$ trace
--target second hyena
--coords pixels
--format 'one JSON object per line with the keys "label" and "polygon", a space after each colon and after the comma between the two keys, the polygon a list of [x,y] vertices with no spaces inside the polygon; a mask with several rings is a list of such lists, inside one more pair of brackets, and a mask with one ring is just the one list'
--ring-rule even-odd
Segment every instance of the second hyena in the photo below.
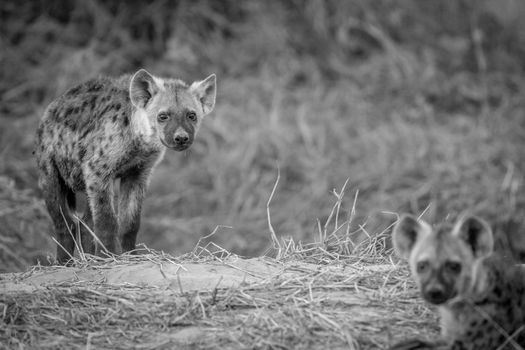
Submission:
{"label": "second hyena", "polygon": [[405,341],[394,346],[391,350],[429,349],[452,350],[507,350],[523,349],[525,345],[525,272],[522,267],[493,252],[493,236],[490,226],[483,220],[474,216],[461,217],[454,226],[445,223],[432,227],[427,223],[410,215],[403,215],[394,228],[393,241],[396,253],[402,258],[408,260],[413,278],[418,286],[424,299],[438,308],[441,318],[442,341],[434,344],[419,340]]}
{"label": "second hyena", "polygon": [[[74,252],[76,233],[80,234],[84,252],[100,254],[100,248],[86,229],[75,232],[76,222],[73,212],[76,207],[76,193],[86,193],[88,201],[84,221],[92,224],[96,236],[108,251],[117,253],[134,249],[140,222],[141,206],[152,170],[162,158],[167,148],[182,152],[190,147],[205,115],[214,110],[217,78],[213,75],[189,85],[178,79],[167,79],[156,77],[141,69],[132,76],[128,75],[117,78],[104,77],[91,80],[72,88],[49,105],[45,111],[38,129],[35,152],[39,171],[39,184],[44,196],[46,205],[54,225],[58,242],[57,259],[61,264],[67,262]],[[120,178],[120,189],[118,205],[114,204],[114,181]]]}

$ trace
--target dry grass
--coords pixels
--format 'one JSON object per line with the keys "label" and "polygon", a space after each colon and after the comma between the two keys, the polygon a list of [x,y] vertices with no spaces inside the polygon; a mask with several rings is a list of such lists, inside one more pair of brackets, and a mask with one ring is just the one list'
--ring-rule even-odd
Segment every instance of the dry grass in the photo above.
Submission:
{"label": "dry grass", "polygon": [[[241,285],[233,288],[185,292],[182,286],[176,284],[171,288],[126,284],[112,285],[99,281],[84,281],[52,283],[31,292],[0,293],[1,324],[0,341],[9,348],[23,346],[43,348],[151,349],[155,348],[228,349],[286,349],[309,348],[382,349],[401,334],[421,334],[421,328],[427,329],[425,335],[436,335],[435,321],[418,299],[405,269],[391,264],[382,257],[349,256],[345,259],[332,260],[320,259],[317,265],[305,263],[299,259],[289,257],[283,261],[267,258],[264,263],[277,265],[284,273],[269,279],[261,275],[261,282]],[[183,264],[197,261],[202,264],[228,264],[229,259],[215,254],[188,255],[177,258],[151,253],[136,257],[122,256],[117,259],[93,260],[82,268],[93,270],[108,270],[121,265],[132,266],[143,261],[153,261],[158,264]],[[16,278],[22,282],[33,274],[52,270],[57,267],[38,267]],[[315,263],[315,258],[309,258],[310,263]]]}
{"label": "dry grass", "polygon": [[[37,347],[43,349],[79,348],[98,349],[157,349],[161,348],[216,349],[297,349],[301,348],[360,349],[381,349],[405,334],[436,335],[435,319],[422,304],[404,266],[396,264],[385,249],[384,241],[376,234],[356,245],[350,239],[354,233],[343,230],[350,226],[353,215],[344,218],[342,205],[345,186],[339,191],[334,191],[335,203],[326,222],[319,225],[319,242],[308,244],[295,243],[291,239],[275,242],[276,248],[268,252],[278,258],[260,258],[256,261],[275,269],[276,273],[269,275],[237,268],[241,274],[247,274],[253,279],[228,288],[186,290],[179,276],[168,284],[115,282],[109,283],[102,277],[83,278],[80,271],[110,271],[124,266],[129,268],[147,262],[159,266],[161,273],[171,265],[177,265],[177,272],[189,263],[209,266],[210,271],[217,271],[220,266],[232,266],[240,258],[215,244],[197,245],[190,253],[177,257],[143,248],[140,256],[129,254],[104,258],[81,254],[70,268],[36,266],[24,273],[3,276],[3,283],[14,283],[0,294],[0,343],[7,347]],[[76,278],[56,282],[51,275],[73,268]],[[227,279],[230,275],[218,271],[217,276]],[[38,275],[41,282],[37,284],[31,278]]]}
{"label": "dry grass", "polygon": [[[154,73],[193,80],[218,72],[217,110],[205,122],[190,153],[169,153],[154,175],[146,202],[139,241],[168,253],[144,249],[141,255],[98,258],[79,253],[72,271],[101,272],[153,263],[160,268],[188,264],[230,268],[240,256],[267,256],[256,260],[283,272],[269,276],[246,271],[246,282],[227,288],[188,289],[177,279],[161,287],[142,283],[108,283],[103,279],[74,279],[14,292],[0,291],[0,348],[175,349],[291,349],[302,348],[381,349],[406,335],[437,336],[436,318],[422,303],[404,265],[391,258],[389,232],[398,212],[424,213],[427,221],[448,220],[465,210],[475,211],[509,234],[522,232],[525,203],[523,198],[525,129],[524,120],[523,38],[512,24],[484,12],[483,2],[359,1],[274,1],[271,6],[259,1],[186,2],[152,1],[148,3],[58,0],[47,2],[23,2],[8,0],[0,2],[1,21],[0,110],[0,271],[21,271],[52,252],[51,226],[38,193],[35,168],[31,153],[35,128],[45,105],[72,84],[99,74],[119,75],[145,66]],[[21,285],[38,275],[59,272],[65,268],[38,265],[24,273],[1,276],[0,284],[15,281]]]}
{"label": "dry grass", "polygon": [[[269,5],[259,1],[188,2],[152,1],[148,3],[58,0],[47,2],[0,1],[1,22],[0,109],[0,271],[21,271],[38,261],[45,263],[54,246],[49,236],[51,226],[38,192],[35,168],[31,153],[35,128],[45,105],[72,84],[99,74],[119,75],[145,66],[154,73],[193,80],[218,72],[217,110],[205,122],[190,153],[169,153],[154,175],[146,202],[139,241],[171,254],[146,249],[143,255],[97,258],[80,253],[74,262],[79,271],[103,271],[150,262],[163,266],[190,264],[226,266],[239,255],[256,256],[283,272],[270,278],[256,275],[258,282],[242,283],[234,287],[191,291],[176,282],[162,288],[143,284],[109,284],[102,280],[73,280],[15,293],[0,291],[0,348],[184,348],[265,349],[322,348],[379,349],[406,335],[436,336],[436,319],[421,302],[405,267],[390,258],[389,232],[398,212],[424,213],[427,221],[448,220],[465,210],[476,212],[510,235],[522,232],[525,203],[523,198],[525,129],[523,122],[523,39],[509,22],[488,16],[480,2],[360,1],[277,1]],[[2,277],[1,283],[13,279],[22,283],[35,275],[63,269],[38,265],[25,273]]]}
{"label": "dry grass", "polygon": [[[6,177],[0,175],[0,265],[0,272],[17,271],[21,271],[27,268],[30,261],[46,261],[46,255],[54,246],[50,236],[43,233],[48,230],[47,217],[47,213],[42,205],[42,201],[37,199],[31,190],[23,190],[17,189],[14,181]],[[32,218],[32,220],[27,220],[27,218]]]}
{"label": "dry grass", "polygon": [[[347,263],[344,268],[334,265],[322,272],[294,267],[292,263],[283,265],[284,270],[294,269],[295,278],[278,278],[255,285],[248,285],[235,288],[193,292],[180,292],[178,288],[163,290],[153,287],[125,285],[114,286],[93,282],[64,283],[28,293],[2,293],[0,304],[2,311],[2,328],[0,339],[5,346],[14,347],[21,345],[43,348],[167,348],[183,345],[187,348],[315,348],[339,348],[376,349],[387,344],[392,334],[400,335],[398,330],[426,326],[435,329],[430,322],[421,317],[421,305],[416,298],[407,298],[403,290],[406,280],[406,270],[393,270],[387,279],[377,277],[377,272],[367,271],[367,264]],[[100,268],[111,269],[112,263],[101,266],[91,265],[93,269]],[[134,264],[130,261],[120,260],[114,263]],[[345,273],[343,269],[350,269],[351,273]],[[148,260],[156,257],[147,255]]]}
{"label": "dry grass", "polygon": [[[168,284],[142,283],[108,283],[102,278],[84,278],[80,274],[73,280],[53,281],[52,277],[44,278],[44,283],[33,288],[32,276],[56,273],[68,269],[106,272],[123,266],[131,268],[149,261],[159,266],[161,272],[171,265],[184,269],[185,264],[203,264],[215,272],[221,266],[233,266],[238,257],[213,243],[199,244],[189,253],[176,257],[144,248],[141,255],[110,256],[105,258],[82,255],[75,259],[75,265],[69,268],[36,266],[24,273],[3,276],[4,282],[15,283],[15,291],[7,287],[0,295],[0,343],[8,348],[25,346],[49,349],[71,348],[152,349],[164,348],[213,349],[288,349],[311,348],[352,349],[382,349],[405,334],[436,336],[435,318],[422,304],[404,266],[392,260],[379,233],[355,245],[350,238],[354,233],[343,230],[350,226],[353,215],[344,218],[342,205],[345,186],[339,191],[334,191],[335,203],[327,221],[319,226],[319,242],[304,245],[283,239],[269,253],[277,257],[256,259],[278,272],[270,275],[239,269],[241,273],[248,274],[258,282],[244,282],[229,288],[186,290],[179,277]],[[19,285],[27,285],[29,290],[25,290]]]}

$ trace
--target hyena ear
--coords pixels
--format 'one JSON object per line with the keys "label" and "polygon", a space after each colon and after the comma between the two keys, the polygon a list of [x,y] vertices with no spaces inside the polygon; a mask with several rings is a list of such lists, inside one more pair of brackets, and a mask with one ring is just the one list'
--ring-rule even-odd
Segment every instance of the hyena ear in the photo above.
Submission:
{"label": "hyena ear", "polygon": [[430,225],[414,216],[409,214],[403,214],[394,227],[393,232],[393,243],[396,254],[407,261],[416,242],[420,236],[425,230],[429,231],[431,230]]}
{"label": "hyena ear", "polygon": [[135,73],[131,79],[130,86],[130,98],[133,105],[138,108],[144,108],[154,95],[158,92],[159,88],[156,81],[154,77],[144,69],[141,69]]}
{"label": "hyena ear", "polygon": [[481,219],[475,216],[467,216],[459,220],[454,229],[453,234],[467,243],[476,258],[481,258],[489,255],[493,252],[494,244],[492,231],[488,223]]}
{"label": "hyena ear", "polygon": [[190,87],[190,90],[201,104],[203,111],[205,115],[209,113],[213,110],[215,104],[216,94],[216,76],[217,75],[213,74],[203,80],[198,82],[194,82]]}

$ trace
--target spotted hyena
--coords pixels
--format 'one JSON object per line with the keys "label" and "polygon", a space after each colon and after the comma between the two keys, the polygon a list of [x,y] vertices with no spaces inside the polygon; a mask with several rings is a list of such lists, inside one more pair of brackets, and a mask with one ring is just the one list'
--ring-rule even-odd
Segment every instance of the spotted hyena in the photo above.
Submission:
{"label": "spotted hyena", "polygon": [[426,301],[437,306],[440,314],[443,339],[441,343],[433,344],[418,340],[406,341],[395,346],[390,349],[466,349],[470,350],[521,349],[525,348],[525,271],[522,267],[493,254],[493,235],[488,223],[474,216],[464,216],[453,226],[443,224],[433,227],[421,220],[407,214],[399,220],[394,229],[393,240],[395,250],[401,258],[408,260],[412,275]]}
{"label": "spotted hyena", "polygon": [[[202,81],[186,84],[182,80],[158,78],[141,69],[133,75],[112,78],[104,77],[91,80],[70,89],[47,107],[38,129],[35,152],[39,171],[39,184],[42,190],[47,208],[54,224],[57,241],[57,260],[61,263],[67,262],[74,252],[76,232],[76,222],[73,212],[76,208],[75,193],[86,193],[88,203],[83,222],[92,223],[95,234],[108,251],[115,253],[134,249],[140,222],[141,206],[152,170],[162,158],[167,148],[182,152],[190,147],[205,115],[211,112],[214,107],[216,92],[216,77],[212,75]],[[79,233],[84,251],[99,254],[102,248],[93,240],[93,236],[82,228]],[[116,179],[120,179],[119,203],[114,205],[114,184]]]}

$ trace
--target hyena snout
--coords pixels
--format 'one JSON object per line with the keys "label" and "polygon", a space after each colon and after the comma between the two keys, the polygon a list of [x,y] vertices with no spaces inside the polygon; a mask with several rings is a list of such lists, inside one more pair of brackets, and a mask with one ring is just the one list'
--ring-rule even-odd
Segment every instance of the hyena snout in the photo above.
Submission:
{"label": "hyena snout", "polygon": [[164,140],[161,139],[166,146],[177,151],[183,151],[187,149],[192,145],[193,141],[193,136],[187,131],[183,128],[179,128],[172,134],[167,134]]}
{"label": "hyena snout", "polygon": [[451,293],[447,291],[446,287],[440,284],[431,284],[433,285],[428,285],[423,288],[422,292],[424,299],[433,304],[438,305],[444,303],[452,297]]}
{"label": "hyena snout", "polygon": [[189,134],[185,131],[183,130],[177,130],[175,133],[173,138],[176,145],[181,146],[189,146],[190,140]]}

